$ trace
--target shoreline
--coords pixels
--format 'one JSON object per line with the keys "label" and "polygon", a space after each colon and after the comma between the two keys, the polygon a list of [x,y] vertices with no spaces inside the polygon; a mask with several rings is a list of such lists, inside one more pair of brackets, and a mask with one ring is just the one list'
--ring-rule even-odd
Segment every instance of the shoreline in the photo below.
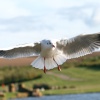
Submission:
{"label": "shoreline", "polygon": [[[71,95],[82,94],[95,93],[100,93],[100,89],[96,90],[98,89],[95,90],[95,89],[88,90],[90,89],[84,90],[83,91],[81,90],[76,91],[75,89],[68,89],[70,90],[66,89],[62,89],[60,90],[44,90],[46,91],[42,92],[43,96],[48,96],[61,95]],[[11,93],[7,92],[9,93],[5,93],[5,97],[3,98],[7,98],[4,100],[9,99],[13,99],[18,98],[17,95],[17,93]],[[23,96],[23,97],[20,98],[25,98],[30,96]],[[34,97],[35,96],[31,96],[30,97]],[[41,95],[40,97],[42,97]],[[63,91],[63,92],[62,93],[62,91]]]}

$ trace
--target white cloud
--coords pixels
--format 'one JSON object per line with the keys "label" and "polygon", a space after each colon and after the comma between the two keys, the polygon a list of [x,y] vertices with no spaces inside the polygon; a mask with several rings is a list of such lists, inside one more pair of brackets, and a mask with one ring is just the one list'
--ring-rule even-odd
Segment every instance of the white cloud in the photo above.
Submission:
{"label": "white cloud", "polygon": [[100,24],[100,7],[98,7],[95,11],[95,13],[93,19],[96,24]]}
{"label": "white cloud", "polygon": [[27,16],[31,14],[28,10],[22,8],[18,8],[14,1],[12,0],[0,0],[0,18],[11,18],[21,16]]}
{"label": "white cloud", "polygon": [[5,30],[7,28],[6,25],[0,25],[0,30]]}

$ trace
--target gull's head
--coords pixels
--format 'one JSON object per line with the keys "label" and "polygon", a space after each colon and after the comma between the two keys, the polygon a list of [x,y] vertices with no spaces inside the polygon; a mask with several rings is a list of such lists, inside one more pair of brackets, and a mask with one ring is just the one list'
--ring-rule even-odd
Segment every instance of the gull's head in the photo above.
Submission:
{"label": "gull's head", "polygon": [[55,47],[51,41],[49,40],[42,40],[41,43],[41,47],[45,49],[53,49],[51,48]]}

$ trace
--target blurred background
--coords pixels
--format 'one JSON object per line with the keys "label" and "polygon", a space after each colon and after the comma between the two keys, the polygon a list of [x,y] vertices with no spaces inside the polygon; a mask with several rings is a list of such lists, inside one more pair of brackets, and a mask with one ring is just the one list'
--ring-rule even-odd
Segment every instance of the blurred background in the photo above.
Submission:
{"label": "blurred background", "polygon": [[[43,39],[49,39],[53,40],[55,39],[70,38],[80,34],[88,34],[100,32],[100,1],[98,0],[0,0],[0,50],[4,49],[8,49],[9,47],[13,47],[17,45],[28,43],[32,43],[41,41]],[[42,70],[40,70],[31,67],[30,64],[36,57],[23,58],[10,60],[0,58],[0,98],[3,99],[7,99],[11,100],[11,98],[23,98],[24,96],[24,99],[17,99],[20,100],[28,100],[27,96],[28,97],[38,97],[43,96],[39,99],[54,99],[60,100],[58,98],[66,100],[66,98],[68,98],[68,100],[80,100],[80,96],[82,100],[91,100],[91,98],[95,100],[99,98],[100,86],[100,52],[96,52],[91,55],[88,55],[84,57],[81,57],[77,59],[68,60],[61,66],[63,71],[59,72],[56,68],[47,72],[47,74],[44,74]],[[85,93],[85,96],[79,95],[72,95],[69,97],[65,97],[70,95],[67,94],[79,94],[81,93]],[[48,98],[48,95],[54,95],[54,96],[50,98],[51,97]],[[92,94],[86,94],[89,93],[95,93],[94,95]]]}

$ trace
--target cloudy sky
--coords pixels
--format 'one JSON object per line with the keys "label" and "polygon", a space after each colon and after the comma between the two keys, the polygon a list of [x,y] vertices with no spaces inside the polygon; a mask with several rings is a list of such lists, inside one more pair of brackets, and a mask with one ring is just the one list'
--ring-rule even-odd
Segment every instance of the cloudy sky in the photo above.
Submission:
{"label": "cloudy sky", "polygon": [[0,49],[9,47],[17,45],[26,43],[30,43],[44,39],[52,39],[69,38],[79,34],[85,33],[85,34],[89,33],[93,33],[100,32],[100,0],[0,0]]}

